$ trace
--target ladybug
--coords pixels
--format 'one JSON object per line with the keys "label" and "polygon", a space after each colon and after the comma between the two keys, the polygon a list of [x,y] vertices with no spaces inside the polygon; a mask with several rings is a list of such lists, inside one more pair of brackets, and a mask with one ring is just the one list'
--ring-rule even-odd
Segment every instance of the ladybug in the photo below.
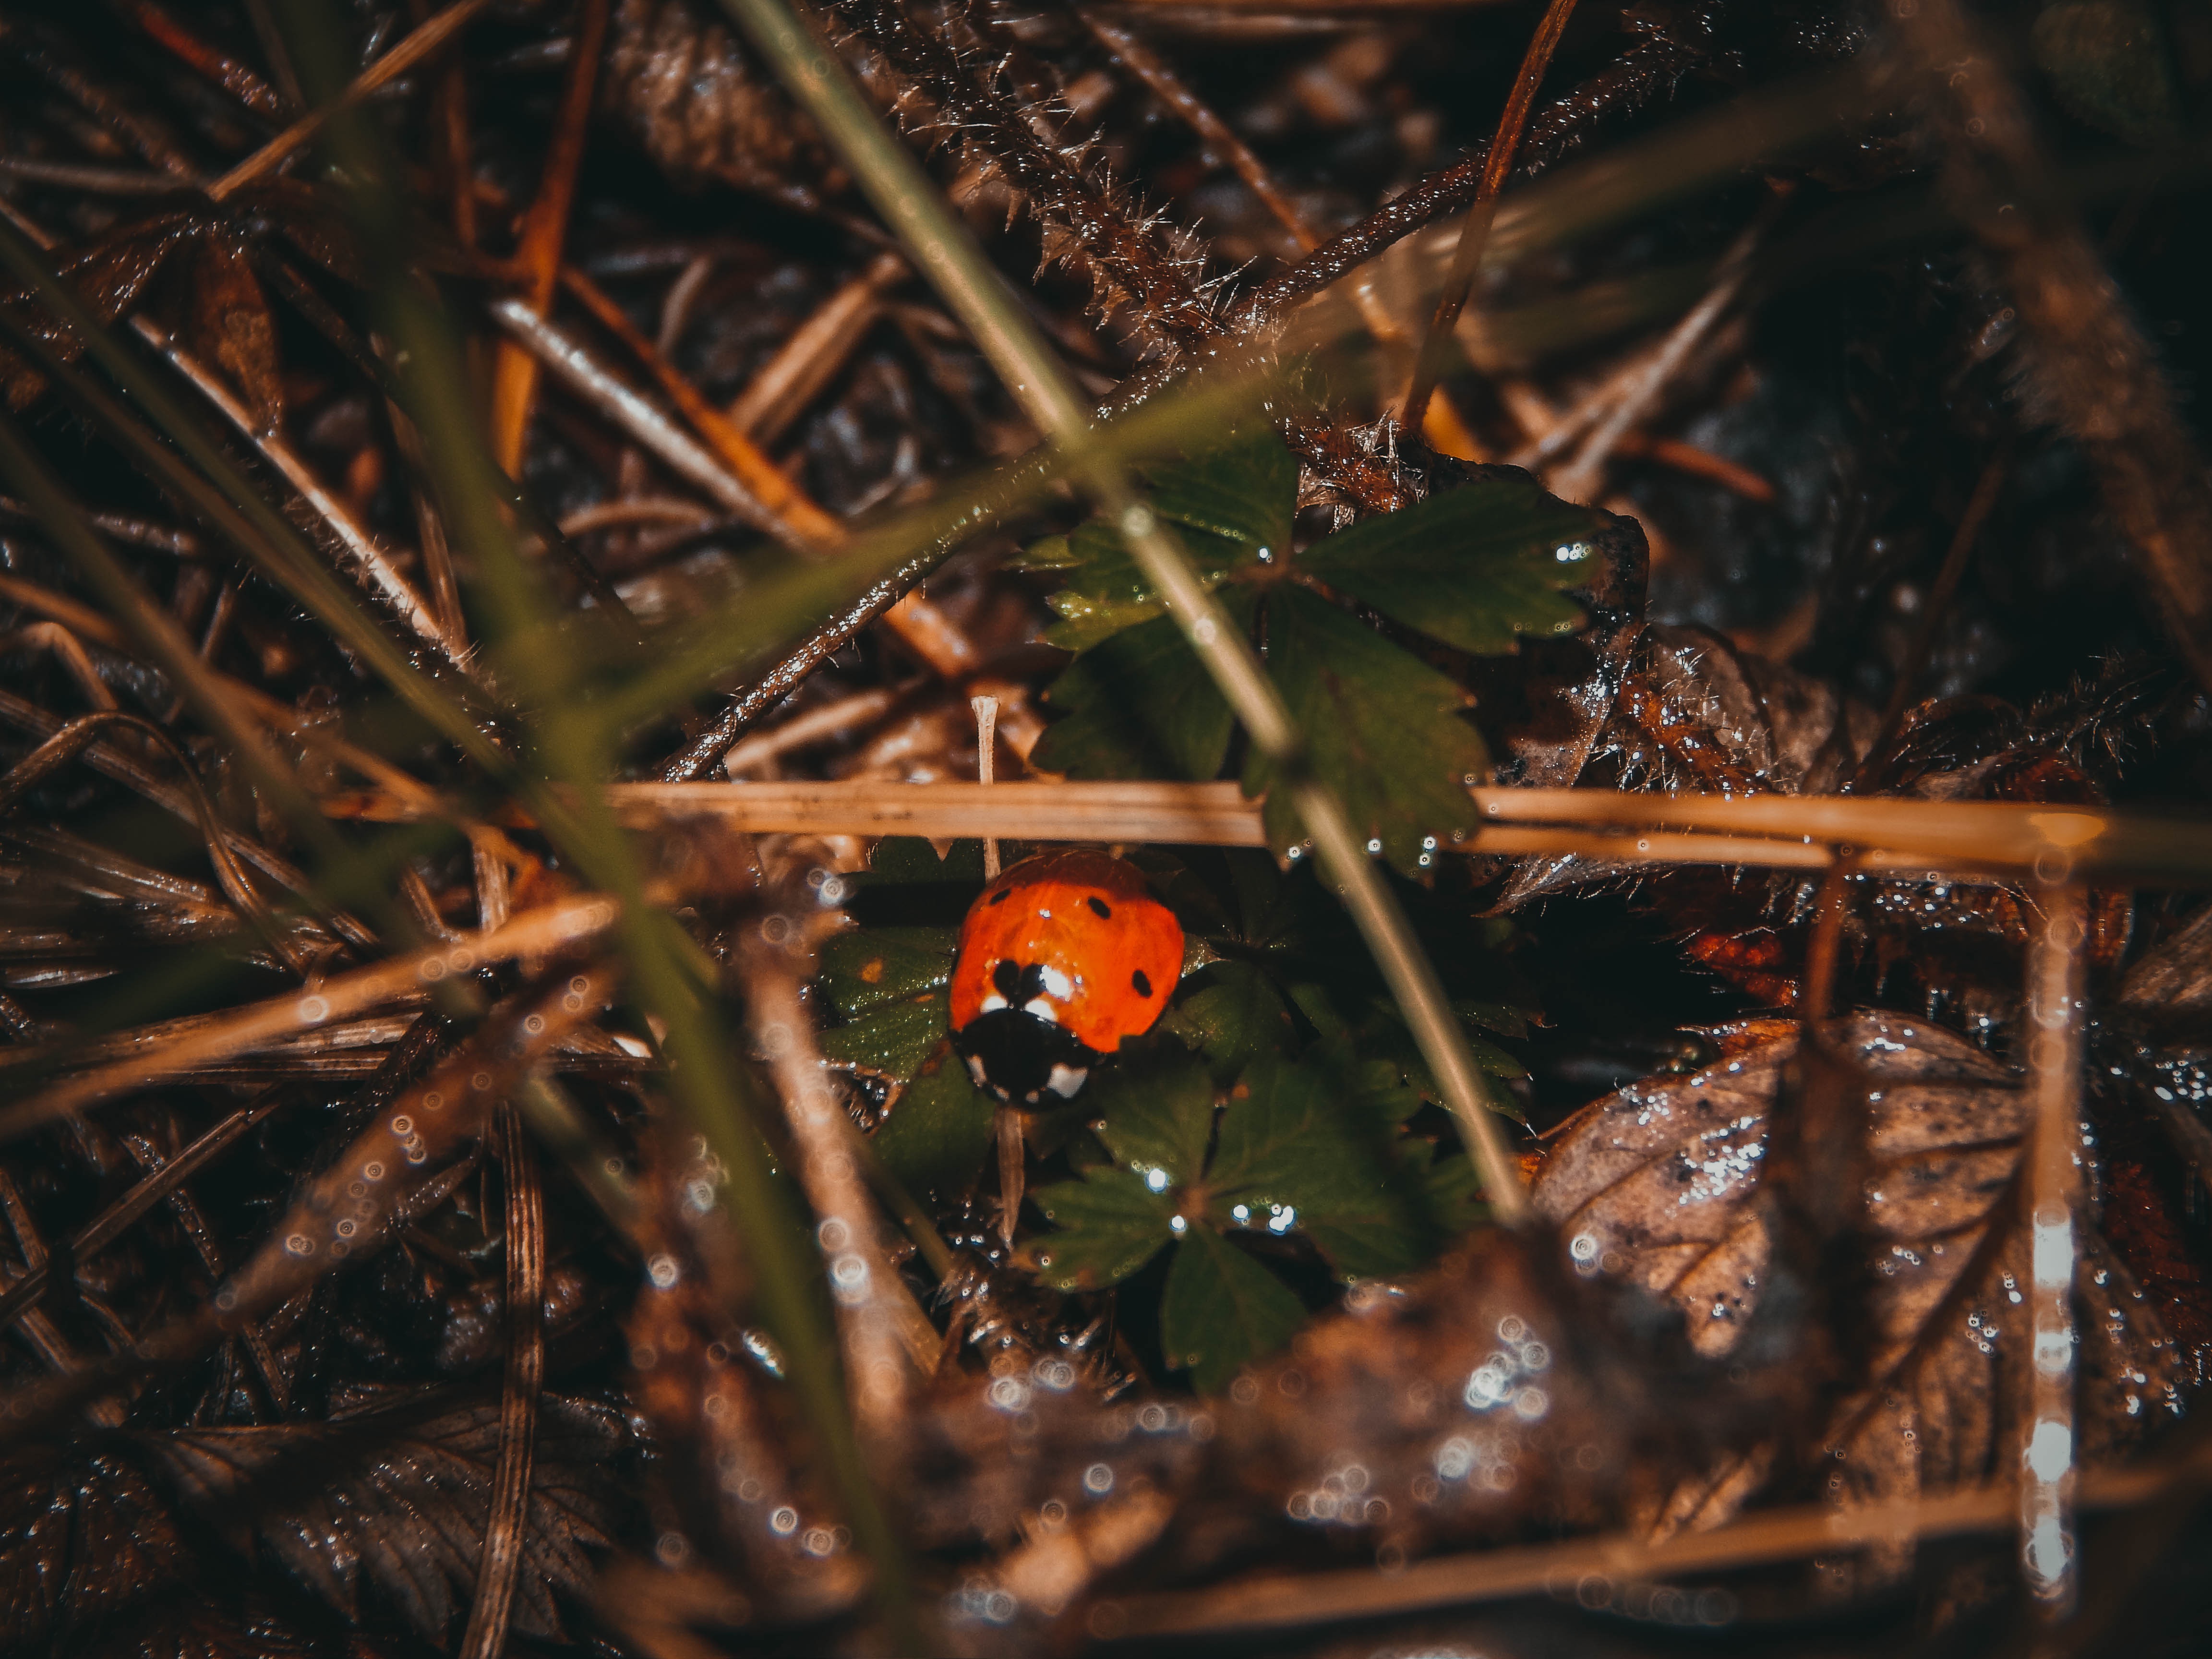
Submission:
{"label": "ladybug", "polygon": [[1172,913],[1152,896],[1136,869],[1103,852],[1073,850],[1043,854],[1014,865],[984,888],[966,915],[951,983],[950,1014],[954,1042],[978,1085],[1008,1103],[1034,1107],[1046,1093],[1069,1098],[1081,1088],[1091,1066],[1115,1052],[1123,1039],[1148,1031],[1164,1008],[1180,975],[1184,949],[1183,932]]}

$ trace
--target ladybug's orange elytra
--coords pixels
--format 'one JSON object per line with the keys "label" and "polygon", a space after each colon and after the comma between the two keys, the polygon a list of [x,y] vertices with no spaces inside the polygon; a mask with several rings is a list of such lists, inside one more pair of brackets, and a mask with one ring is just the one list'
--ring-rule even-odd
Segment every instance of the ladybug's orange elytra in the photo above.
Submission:
{"label": "ladybug's orange elytra", "polygon": [[1012,866],[983,890],[966,915],[951,989],[951,1019],[955,1042],[979,1085],[1009,1101],[1034,1105],[1047,1091],[1066,1098],[1079,1090],[1091,1065],[1116,1051],[1122,1039],[1148,1031],[1164,1008],[1181,973],[1184,934],[1172,913],[1150,896],[1139,872],[1107,854],[1080,850],[1044,854]]}

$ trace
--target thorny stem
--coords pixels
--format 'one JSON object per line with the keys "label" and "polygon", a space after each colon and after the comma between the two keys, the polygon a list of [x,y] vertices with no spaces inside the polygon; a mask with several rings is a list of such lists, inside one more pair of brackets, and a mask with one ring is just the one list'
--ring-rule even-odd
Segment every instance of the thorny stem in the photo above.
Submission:
{"label": "thorny stem", "polygon": [[1449,360],[1449,342],[1470,293],[1488,242],[1497,199],[1509,175],[1533,107],[1534,100],[1577,0],[1551,0],[1528,48],[1486,155],[1474,198],[1465,217],[1445,283],[1420,350],[1400,423],[1411,431],[1420,432],[1436,384]]}
{"label": "thorny stem", "polygon": [[1325,873],[1344,896],[1457,1121],[1498,1220],[1517,1227],[1532,1213],[1474,1061],[1439,982],[1334,794],[1310,774],[1300,738],[1250,643],[1203,587],[1172,533],[1135,495],[1123,470],[1110,459],[1085,458],[1091,420],[1060,359],[915,160],[878,122],[840,62],[781,0],[723,0],[724,6],[850,166],[861,186],[1040,430],[1074,462],[1076,478],[1123,539],[1243,725],[1251,743],[1279,769]]}

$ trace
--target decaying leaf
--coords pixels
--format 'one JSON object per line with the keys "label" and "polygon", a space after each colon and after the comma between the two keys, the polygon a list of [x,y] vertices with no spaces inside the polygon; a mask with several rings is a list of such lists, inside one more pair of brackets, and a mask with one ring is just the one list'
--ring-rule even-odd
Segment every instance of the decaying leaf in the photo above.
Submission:
{"label": "decaying leaf", "polygon": [[[360,1612],[368,1589],[428,1641],[446,1641],[466,1612],[474,1584],[498,1447],[499,1407],[487,1401],[425,1417],[419,1407],[337,1415],[329,1423],[185,1431],[145,1439],[143,1450],[173,1482],[182,1507],[243,1553],[258,1538],[306,1586],[349,1616]],[[581,1594],[591,1573],[591,1552],[606,1545],[620,1505],[613,1459],[628,1439],[619,1411],[594,1401],[549,1394],[539,1400],[536,1456],[513,1623],[520,1632],[551,1638],[567,1628],[560,1602]]]}
{"label": "decaying leaf", "polygon": [[283,415],[283,399],[274,318],[244,247],[218,232],[199,237],[191,261],[189,296],[184,332],[186,343],[198,356],[217,366],[242,398],[261,430],[272,431]]}
{"label": "decaying leaf", "polygon": [[[2018,1179],[2032,1106],[2013,1073],[1947,1030],[1899,1015],[1867,1012],[1835,1024],[1827,1040],[1862,1079],[1871,1166],[1859,1237],[1866,1277],[1860,1334],[1843,1334],[1863,1368],[1804,1449],[1767,1447],[1732,1458],[1668,1494],[1651,1517],[1659,1530],[1718,1524],[1758,1492],[1777,1453],[1820,1459],[1831,1500],[1852,1504],[1940,1493],[2004,1476],[2014,1447],[2030,1335],[2019,1288],[2028,1281],[2030,1243]],[[1636,1283],[1681,1310],[1693,1348],[1716,1362],[1735,1354],[1756,1322],[1778,1315],[1761,1302],[1778,1268],[1779,1196],[1765,1179],[1773,1110],[1801,1042],[1794,1023],[1767,1020],[1717,1032],[1723,1057],[1692,1076],[1650,1079],[1596,1103],[1548,1156],[1534,1192],[1538,1209],[1559,1228],[1579,1272]],[[2100,1235],[2083,1228],[2075,1273],[2079,1407],[2075,1451],[2085,1464],[2111,1460],[2174,1418],[2180,1407],[2174,1355],[2160,1323]]]}

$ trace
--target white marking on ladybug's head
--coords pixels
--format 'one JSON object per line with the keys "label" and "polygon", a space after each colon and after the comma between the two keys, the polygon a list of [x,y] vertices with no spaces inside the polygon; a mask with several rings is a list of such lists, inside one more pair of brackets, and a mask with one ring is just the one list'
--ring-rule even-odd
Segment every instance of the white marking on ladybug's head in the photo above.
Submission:
{"label": "white marking on ladybug's head", "polygon": [[1004,1009],[1008,1006],[1006,999],[994,991],[986,995],[981,1000],[979,1012],[987,1013]]}
{"label": "white marking on ladybug's head", "polygon": [[1058,1024],[1058,1011],[1056,1006],[1046,997],[1036,997],[1024,1005],[1022,1012],[1033,1015],[1048,1024]]}
{"label": "white marking on ladybug's head", "polygon": [[1073,994],[1073,983],[1066,973],[1051,965],[1042,965],[1039,970],[1040,979],[1047,994],[1064,1003],[1070,1000]]}
{"label": "white marking on ladybug's head", "polygon": [[966,1057],[966,1064],[974,1082],[979,1088],[988,1086],[987,1073],[983,1061],[980,1056],[972,1054]]}
{"label": "white marking on ladybug's head", "polygon": [[1056,1063],[1049,1073],[1047,1087],[1063,1098],[1072,1097],[1082,1088],[1087,1078],[1087,1068],[1076,1068]]}

